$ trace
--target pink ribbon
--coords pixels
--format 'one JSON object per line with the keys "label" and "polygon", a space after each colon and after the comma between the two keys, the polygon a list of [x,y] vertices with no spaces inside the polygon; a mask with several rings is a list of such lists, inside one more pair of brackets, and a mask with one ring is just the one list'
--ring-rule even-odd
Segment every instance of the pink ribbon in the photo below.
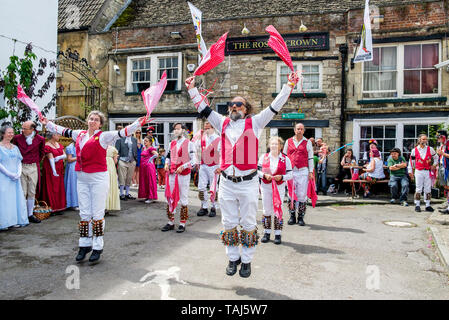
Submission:
{"label": "pink ribbon", "polygon": [[175,185],[172,193],[170,189],[169,177],[166,178],[166,183],[165,196],[167,200],[167,202],[169,206],[169,212],[173,212],[177,206],[178,203],[180,198],[179,191],[178,174],[176,174],[175,177]]}
{"label": "pink ribbon", "polygon": [[294,209],[294,201],[298,201],[294,188],[295,190],[293,181],[292,179],[287,181],[287,185],[289,197],[291,201],[290,202],[290,209]]}
{"label": "pink ribbon", "polygon": [[[282,220],[283,213],[282,210],[282,201],[280,198],[280,196],[278,188],[276,183],[274,179],[272,179],[272,192],[273,204],[274,212],[279,220]],[[283,187],[285,187],[284,184]]]}
{"label": "pink ribbon", "polygon": [[314,209],[318,198],[316,192],[315,179],[309,179],[308,184],[307,197],[311,199],[312,206]]}
{"label": "pink ribbon", "polygon": [[33,100],[26,95],[23,89],[20,84],[18,84],[17,89],[17,99],[28,106],[31,109],[37,113],[40,119],[44,118],[43,117],[38,106],[35,104]]}
{"label": "pink ribbon", "polygon": [[217,182],[218,178],[218,174],[215,174],[214,177],[212,184],[211,188],[210,186],[210,192],[209,190],[210,196],[210,200],[213,204],[215,202],[216,190]]}
{"label": "pink ribbon", "polygon": [[141,93],[143,98],[144,104],[146,108],[147,112],[147,117],[150,115],[155,108],[159,101],[166,87],[167,83],[167,75],[165,70],[160,80],[160,81],[153,85],[148,88]]}

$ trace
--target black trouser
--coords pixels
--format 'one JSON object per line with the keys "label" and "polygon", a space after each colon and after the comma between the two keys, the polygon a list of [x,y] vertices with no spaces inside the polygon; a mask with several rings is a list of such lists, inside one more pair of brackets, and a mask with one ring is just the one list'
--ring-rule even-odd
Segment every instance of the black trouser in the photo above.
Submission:
{"label": "black trouser", "polygon": [[343,190],[344,187],[345,189],[345,191],[349,193],[350,191],[351,193],[351,188],[349,183],[344,183],[343,180],[347,178],[351,179],[351,170],[349,169],[340,169],[340,170],[336,178],[336,181],[337,187],[339,191]]}

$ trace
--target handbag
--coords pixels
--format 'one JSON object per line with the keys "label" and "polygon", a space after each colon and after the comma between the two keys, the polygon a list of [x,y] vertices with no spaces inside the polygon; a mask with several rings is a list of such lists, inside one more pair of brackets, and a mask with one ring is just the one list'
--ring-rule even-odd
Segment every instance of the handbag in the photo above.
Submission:
{"label": "handbag", "polygon": [[47,205],[48,204],[44,201],[39,201],[35,200],[36,203],[33,210],[33,215],[38,219],[41,221],[49,218],[52,211],[51,207]]}

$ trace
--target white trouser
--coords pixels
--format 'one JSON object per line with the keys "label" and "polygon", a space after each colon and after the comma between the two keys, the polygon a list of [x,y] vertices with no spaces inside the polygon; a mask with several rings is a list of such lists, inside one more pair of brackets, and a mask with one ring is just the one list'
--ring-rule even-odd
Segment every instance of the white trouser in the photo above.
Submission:
{"label": "white trouser", "polygon": [[293,180],[295,192],[298,200],[298,202],[306,202],[307,200],[308,179],[308,172],[302,173],[304,172],[293,171]]}
{"label": "white trouser", "polygon": [[[107,171],[105,172],[89,173],[77,172],[77,186],[79,202],[80,217],[81,221],[100,220],[104,218],[106,199],[108,195],[109,187],[109,176]],[[103,236],[93,237],[92,226],[92,222],[89,225],[89,237],[80,237],[79,242],[79,247],[91,247],[95,250],[102,250],[104,245]],[[105,224],[103,220],[103,230]]]}
{"label": "white trouser", "polygon": [[[424,196],[425,202],[427,207],[430,206],[430,195],[428,200],[427,195],[431,193],[431,184],[432,186],[429,170],[415,170],[415,181],[416,189],[415,194],[421,194],[424,190]],[[415,204],[419,206],[420,204],[420,200],[417,200],[415,196]]]}
{"label": "white trouser", "polygon": [[[210,185],[210,189],[213,189],[213,186],[212,186],[214,178],[215,172],[214,172],[218,167],[218,165],[214,166],[209,166],[205,164],[201,164],[199,169],[198,186],[198,191],[203,192],[204,194],[204,200],[201,201],[202,207],[203,208],[208,209],[209,207],[208,201],[209,197],[209,193],[207,189],[207,185],[209,184]],[[212,202],[214,203],[211,203],[211,207],[215,208],[217,207],[216,202]]]}
{"label": "white trouser", "polygon": [[[257,221],[256,219],[258,207],[258,179],[256,175],[252,180],[235,183],[225,178],[221,178],[219,188],[219,199],[221,211],[222,221],[225,230],[230,230],[237,227],[240,224],[245,231],[254,231],[257,227]],[[255,252],[255,246],[248,248],[242,245],[242,252],[240,256],[240,246],[226,246],[226,253],[228,256],[230,261],[237,261],[241,256],[241,261],[244,263],[250,263]]]}
{"label": "white trouser", "polygon": [[[186,175],[178,175],[179,196],[180,198],[178,204],[178,205],[187,206],[188,204],[188,193],[190,185],[190,173]],[[171,174],[170,173],[168,182],[169,181],[170,190],[172,193],[175,187],[175,180],[176,174]],[[176,213],[176,207],[173,212],[174,213]]]}
{"label": "white trouser", "polygon": [[[263,209],[263,215],[266,216],[273,216],[273,220],[274,219],[275,213],[274,214],[273,198],[272,183],[266,184],[263,182],[261,182],[261,190]],[[277,186],[282,204],[285,194],[285,187],[286,183],[285,182]],[[275,235],[277,235],[281,234],[281,230],[275,230]],[[269,233],[271,233],[271,230],[265,229],[264,228],[264,232]]]}

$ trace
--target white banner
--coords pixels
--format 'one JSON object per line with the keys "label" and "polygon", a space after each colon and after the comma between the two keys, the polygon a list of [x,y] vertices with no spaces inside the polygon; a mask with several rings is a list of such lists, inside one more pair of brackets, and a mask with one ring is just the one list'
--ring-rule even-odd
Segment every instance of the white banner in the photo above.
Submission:
{"label": "white banner", "polygon": [[191,3],[187,2],[189,6],[191,13],[196,35],[198,45],[198,49],[200,53],[201,57],[201,59],[204,57],[207,52],[207,48],[204,40],[201,33],[202,29],[202,12]]}
{"label": "white banner", "polygon": [[354,59],[354,63],[369,61],[373,60],[372,36],[371,28],[370,11],[369,4],[369,0],[366,0],[365,6],[364,17],[364,21],[361,34],[360,40],[360,44],[355,58]]}

